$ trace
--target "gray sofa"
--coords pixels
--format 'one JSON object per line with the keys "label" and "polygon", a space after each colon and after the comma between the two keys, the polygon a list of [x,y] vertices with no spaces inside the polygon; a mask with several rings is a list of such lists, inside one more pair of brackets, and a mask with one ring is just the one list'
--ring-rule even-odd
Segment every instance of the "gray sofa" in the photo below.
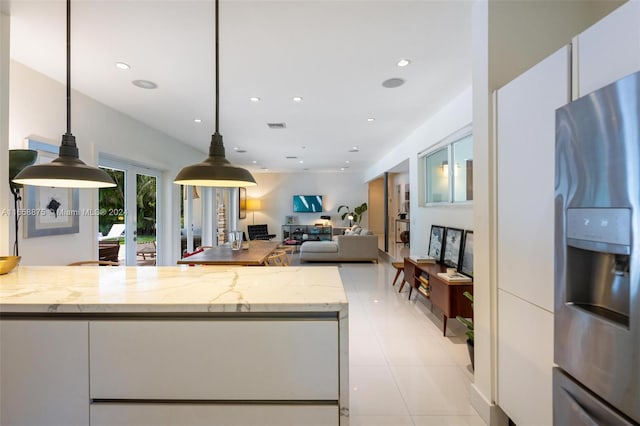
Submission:
{"label": "gray sofa", "polygon": [[334,236],[332,241],[311,241],[303,243],[300,249],[300,262],[321,261],[331,261],[335,262],[348,261],[367,261],[378,262],[378,237],[375,235],[341,235]]}

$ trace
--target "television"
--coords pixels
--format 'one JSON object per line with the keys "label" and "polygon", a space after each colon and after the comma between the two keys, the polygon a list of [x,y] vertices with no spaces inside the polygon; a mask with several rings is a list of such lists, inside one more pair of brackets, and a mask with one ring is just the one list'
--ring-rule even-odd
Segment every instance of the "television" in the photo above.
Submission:
{"label": "television", "polygon": [[300,213],[318,213],[323,211],[323,204],[322,195],[293,195],[293,212]]}

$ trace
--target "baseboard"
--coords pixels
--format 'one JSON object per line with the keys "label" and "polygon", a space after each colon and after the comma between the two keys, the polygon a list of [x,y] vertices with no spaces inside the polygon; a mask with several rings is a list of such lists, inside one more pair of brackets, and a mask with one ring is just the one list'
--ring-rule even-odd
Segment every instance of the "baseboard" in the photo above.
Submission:
{"label": "baseboard", "polygon": [[508,426],[509,422],[509,418],[498,405],[491,403],[476,387],[473,383],[470,390],[470,401],[472,406],[487,425],[494,426]]}

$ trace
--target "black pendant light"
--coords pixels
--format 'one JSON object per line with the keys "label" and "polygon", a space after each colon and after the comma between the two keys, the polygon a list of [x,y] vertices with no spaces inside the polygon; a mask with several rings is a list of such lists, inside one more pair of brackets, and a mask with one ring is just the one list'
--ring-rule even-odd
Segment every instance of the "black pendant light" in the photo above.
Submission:
{"label": "black pendant light", "polygon": [[212,136],[209,151],[209,155],[203,162],[184,167],[175,178],[174,183],[186,185],[218,187],[244,187],[257,185],[254,178],[248,170],[234,166],[226,159],[222,136],[219,132],[219,63],[218,42],[219,36],[218,7],[219,1],[215,0],[215,68],[216,72],[215,81],[215,132]]}
{"label": "black pendant light", "polygon": [[67,76],[67,99],[67,131],[62,137],[59,153],[59,157],[48,163],[30,166],[22,170],[13,180],[17,184],[54,187],[81,188],[101,188],[117,186],[112,178],[104,171],[96,167],[87,165],[80,160],[75,138],[71,133],[71,90],[70,67],[70,0],[66,1],[66,30],[67,46],[66,50],[67,60],[66,64]]}

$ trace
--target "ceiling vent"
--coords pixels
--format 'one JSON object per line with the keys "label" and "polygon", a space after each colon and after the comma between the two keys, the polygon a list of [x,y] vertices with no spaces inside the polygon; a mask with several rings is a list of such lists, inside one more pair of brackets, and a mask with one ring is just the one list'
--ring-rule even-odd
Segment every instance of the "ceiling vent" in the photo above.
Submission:
{"label": "ceiling vent", "polygon": [[295,156],[287,156],[284,158],[289,159],[296,159],[299,157]]}
{"label": "ceiling vent", "polygon": [[237,153],[246,153],[247,151],[243,149],[239,149],[234,151]]}
{"label": "ceiling vent", "polygon": [[285,129],[286,127],[286,123],[282,122],[283,123],[267,123],[267,126],[271,129]]}

